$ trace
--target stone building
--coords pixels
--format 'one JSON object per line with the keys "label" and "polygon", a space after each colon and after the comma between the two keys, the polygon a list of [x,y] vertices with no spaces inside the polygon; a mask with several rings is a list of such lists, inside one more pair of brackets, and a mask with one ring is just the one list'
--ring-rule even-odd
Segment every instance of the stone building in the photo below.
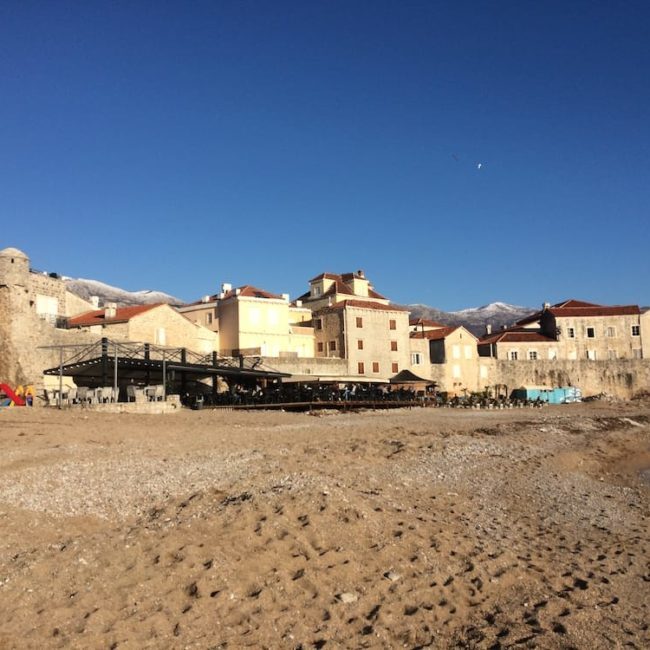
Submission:
{"label": "stone building", "polygon": [[309,280],[310,289],[298,299],[303,306],[311,309],[315,343],[315,354],[317,358],[338,358],[347,360],[348,375],[367,380],[387,380],[402,370],[410,368],[409,328],[408,311],[400,307],[391,305],[389,300],[375,291],[362,271],[342,274],[323,273]]}
{"label": "stone building", "polygon": [[157,304],[120,307],[111,304],[102,309],[93,310],[68,319],[67,324],[68,329],[83,330],[98,336],[121,341],[149,343],[163,347],[185,348],[203,355],[218,350],[219,339],[216,333],[191,321],[168,304]]}
{"label": "stone building", "polygon": [[0,251],[0,381],[12,384],[42,384],[42,370],[58,363],[58,355],[47,346],[91,342],[95,339],[85,337],[76,337],[56,326],[64,321],[66,317],[88,310],[93,306],[66,290],[65,283],[57,274],[40,273],[31,269],[28,255],[15,248],[6,248]]}
{"label": "stone building", "polygon": [[479,342],[479,355],[512,361],[563,360],[592,360],[641,359],[650,355],[650,341],[644,339],[643,334],[646,317],[637,305],[607,306],[575,300],[569,300],[553,305],[546,304],[542,310],[520,321],[512,328],[482,337]]}
{"label": "stone building", "polygon": [[463,326],[441,327],[411,331],[410,338],[412,355],[422,355],[424,364],[420,373],[437,382],[439,390],[455,395],[484,390],[490,382],[490,364],[483,361],[478,357],[477,338]]}

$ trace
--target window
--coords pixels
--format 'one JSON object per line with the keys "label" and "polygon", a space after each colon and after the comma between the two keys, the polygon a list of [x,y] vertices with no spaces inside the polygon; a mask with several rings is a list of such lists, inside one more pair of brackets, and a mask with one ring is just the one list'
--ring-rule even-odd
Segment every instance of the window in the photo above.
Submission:
{"label": "window", "polygon": [[548,352],[548,356],[549,360],[556,360],[557,358],[557,350],[554,348],[549,348]]}
{"label": "window", "polygon": [[331,340],[329,343],[329,350],[331,351],[335,351],[336,349],[336,342],[335,340]]}
{"label": "window", "polygon": [[515,350],[510,350],[508,354],[508,359],[511,360],[517,360],[518,358],[518,352]]}
{"label": "window", "polygon": [[379,373],[379,362],[373,362],[372,365],[372,372],[375,373]]}
{"label": "window", "polygon": [[633,325],[631,328],[632,337],[633,336],[640,336],[640,326],[638,325]]}
{"label": "window", "polygon": [[363,375],[365,372],[364,363],[362,362],[358,362],[358,374]]}
{"label": "window", "polygon": [[356,317],[356,327],[358,328],[362,328],[363,326],[363,318],[361,317]]}
{"label": "window", "polygon": [[612,338],[616,336],[616,328],[614,327],[607,327],[606,330],[606,336],[610,338]]}
{"label": "window", "polygon": [[452,370],[452,374],[453,378],[460,378],[461,376],[461,370],[460,365],[455,364],[457,365],[453,365]]}
{"label": "window", "polygon": [[596,350],[590,349],[592,350],[587,350],[587,359],[592,360],[596,360]]}
{"label": "window", "polygon": [[595,338],[595,328],[593,327],[587,327],[586,330],[586,334],[587,338]]}
{"label": "window", "polygon": [[314,329],[317,330],[322,330],[322,319],[319,318],[314,320]]}
{"label": "window", "polygon": [[608,349],[608,359],[610,360],[614,360],[618,357],[617,356],[616,350],[610,349]]}
{"label": "window", "polygon": [[313,289],[313,295],[316,296],[320,296],[321,294],[321,287],[319,286],[314,286]]}
{"label": "window", "polygon": [[398,350],[397,341],[391,341],[391,351],[396,351]]}
{"label": "window", "polygon": [[472,346],[470,345],[464,345],[464,355],[465,359],[471,359],[472,357]]}
{"label": "window", "polygon": [[460,346],[456,344],[452,346],[452,357],[455,359],[461,359]]}
{"label": "window", "polygon": [[538,357],[537,352],[536,350],[529,350],[528,353],[528,359],[531,360],[537,360]]}
{"label": "window", "polygon": [[323,342],[318,342],[317,345],[317,351],[319,352],[323,352],[324,350],[324,346]]}
{"label": "window", "polygon": [[633,356],[635,359],[639,359],[643,358],[642,351],[641,349],[633,349]]}
{"label": "window", "polygon": [[206,322],[207,324],[211,324],[213,320],[213,314],[211,313],[207,313],[206,316]]}
{"label": "window", "polygon": [[358,350],[362,350],[364,349],[364,345],[363,340],[357,340],[357,348]]}
{"label": "window", "polygon": [[399,371],[399,367],[398,363],[393,362],[391,366],[392,368],[392,373],[398,373]]}
{"label": "window", "polygon": [[416,352],[411,354],[411,364],[414,365],[420,365],[422,362],[422,354],[418,352]]}
{"label": "window", "polygon": [[396,330],[396,320],[392,319],[390,320],[389,321],[389,329],[392,330]]}
{"label": "window", "polygon": [[488,368],[485,366],[481,365],[480,368],[480,375],[481,379],[484,379],[488,377]]}
{"label": "window", "polygon": [[567,334],[568,338],[575,338],[575,328],[569,327],[571,328],[567,328]]}

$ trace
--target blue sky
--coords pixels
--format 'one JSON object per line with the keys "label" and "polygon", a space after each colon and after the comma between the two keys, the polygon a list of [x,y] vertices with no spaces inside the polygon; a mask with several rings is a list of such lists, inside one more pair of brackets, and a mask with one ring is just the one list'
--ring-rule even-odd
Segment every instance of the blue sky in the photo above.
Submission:
{"label": "blue sky", "polygon": [[650,118],[650,2],[415,2],[411,1],[177,2],[36,2],[9,0],[0,4],[0,245],[23,248],[36,268],[78,277],[89,277],[132,290],[154,287],[188,300],[216,291],[223,281],[298,295],[316,273],[364,270],[377,289],[398,303],[420,302],[450,310],[498,301],[532,306],[573,297],[599,302],[650,304]]}

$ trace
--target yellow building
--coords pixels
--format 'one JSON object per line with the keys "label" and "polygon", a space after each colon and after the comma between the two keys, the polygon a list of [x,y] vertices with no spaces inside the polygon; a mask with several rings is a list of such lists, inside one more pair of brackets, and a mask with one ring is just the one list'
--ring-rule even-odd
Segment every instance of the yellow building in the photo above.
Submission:
{"label": "yellow building", "polygon": [[291,305],[288,294],[279,295],[248,285],[236,288],[224,283],[221,292],[180,308],[181,313],[194,322],[210,329],[219,334],[219,352],[224,356],[305,357],[314,357],[314,337],[311,325],[311,311],[298,302]]}

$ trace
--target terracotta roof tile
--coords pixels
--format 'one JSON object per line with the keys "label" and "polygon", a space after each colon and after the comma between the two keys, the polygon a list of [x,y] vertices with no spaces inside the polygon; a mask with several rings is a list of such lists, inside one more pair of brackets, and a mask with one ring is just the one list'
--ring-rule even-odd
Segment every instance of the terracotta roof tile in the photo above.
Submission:
{"label": "terracotta roof tile", "polygon": [[166,303],[157,303],[159,304],[141,305],[116,308],[115,316],[107,318],[105,317],[106,309],[93,310],[68,319],[68,327],[83,327],[97,325],[122,323],[127,322],[134,317],[152,309],[163,305]]}
{"label": "terracotta roof tile", "polygon": [[426,327],[443,328],[447,326],[435,321],[422,318],[413,318],[409,320],[409,326],[416,326],[421,325]]}
{"label": "terracotta roof tile", "polygon": [[543,335],[536,331],[521,329],[515,330],[506,330],[479,338],[479,345],[483,345],[506,342],[512,343],[521,342],[557,343],[555,339]]}
{"label": "terracotta roof tile", "polygon": [[441,340],[446,338],[455,331],[462,326],[450,326],[448,327],[443,327],[439,329],[431,330],[427,331],[411,332],[410,338],[417,339],[437,340]]}
{"label": "terracotta roof tile", "polygon": [[548,311],[556,317],[592,317],[622,315],[637,315],[641,313],[638,305],[626,305],[622,306],[600,306],[578,307],[568,307],[552,308]]}
{"label": "terracotta roof tile", "polygon": [[408,310],[404,308],[391,305],[387,305],[371,301],[367,301],[354,299],[345,299],[323,309],[323,311],[330,310],[336,310],[343,309],[347,307],[361,308],[365,309],[396,312],[408,312]]}
{"label": "terracotta roof tile", "polygon": [[244,285],[240,287],[226,292],[222,299],[225,300],[234,297],[250,297],[272,299],[283,299],[282,295],[275,294],[258,288],[251,285]]}

